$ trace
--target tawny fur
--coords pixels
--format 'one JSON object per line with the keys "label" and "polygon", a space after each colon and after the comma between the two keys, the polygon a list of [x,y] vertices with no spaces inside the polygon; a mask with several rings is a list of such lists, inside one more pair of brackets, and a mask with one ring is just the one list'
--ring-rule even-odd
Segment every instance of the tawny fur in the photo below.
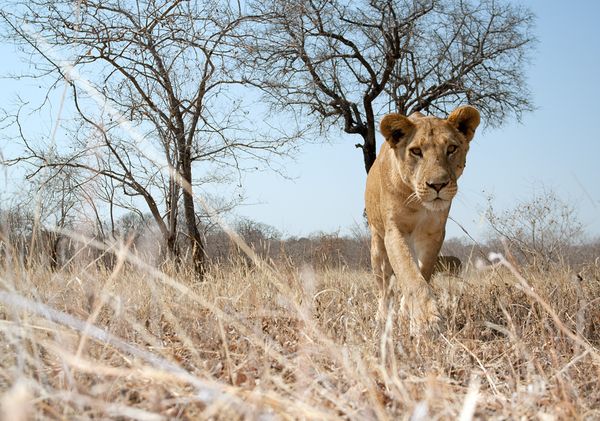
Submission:
{"label": "tawny fur", "polygon": [[470,142],[480,121],[479,112],[469,105],[457,109],[445,120],[416,113],[408,117],[397,114],[390,114],[384,117],[381,123],[381,132],[386,139],[368,175],[365,195],[367,216],[372,235],[371,246],[371,260],[375,277],[383,292],[381,309],[386,309],[392,291],[390,279],[394,273],[400,284],[404,309],[409,315],[411,333],[416,334],[426,330],[437,328],[440,317],[429,283],[445,234],[445,227],[452,200],[457,192],[457,180],[463,172]]}

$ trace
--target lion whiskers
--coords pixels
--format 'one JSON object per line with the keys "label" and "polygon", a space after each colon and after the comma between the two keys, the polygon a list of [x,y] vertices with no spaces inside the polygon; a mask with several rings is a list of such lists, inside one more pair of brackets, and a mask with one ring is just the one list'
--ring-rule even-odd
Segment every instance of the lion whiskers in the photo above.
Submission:
{"label": "lion whiskers", "polygon": [[413,203],[420,203],[420,199],[417,193],[416,192],[412,192],[406,199],[404,202],[405,205],[409,205]]}

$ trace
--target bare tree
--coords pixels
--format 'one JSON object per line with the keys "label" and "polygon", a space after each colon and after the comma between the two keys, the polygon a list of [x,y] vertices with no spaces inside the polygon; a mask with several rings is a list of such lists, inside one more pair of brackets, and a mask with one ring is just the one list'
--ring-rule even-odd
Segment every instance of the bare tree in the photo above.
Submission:
{"label": "bare tree", "polygon": [[2,264],[10,264],[11,262],[25,263],[27,259],[27,240],[31,238],[35,218],[30,208],[21,202],[8,203],[5,199],[0,210],[0,257],[2,260]]}
{"label": "bare tree", "polygon": [[564,201],[551,190],[542,190],[534,195],[531,199],[518,203],[514,208],[499,212],[495,210],[490,199],[486,215],[494,236],[505,239],[516,257],[528,263],[546,269],[550,263],[562,263],[567,259],[569,250],[581,244],[583,237],[583,228],[577,217],[575,208],[570,204]]}
{"label": "bare tree", "polygon": [[252,2],[254,13],[263,17],[253,36],[245,38],[244,64],[250,64],[251,70],[246,70],[246,82],[263,88],[267,99],[277,108],[285,110],[292,108],[325,131],[339,122],[346,133],[360,135],[363,141],[355,146],[362,149],[365,168],[368,173],[376,155],[376,116],[383,111],[395,111],[406,115],[416,111],[446,113],[460,103],[467,102],[479,109],[488,124],[499,125],[511,114],[519,116],[532,108],[523,73],[528,51],[534,40],[531,34],[533,17],[530,11],[502,0],[471,1],[419,0],[267,0]]}
{"label": "bare tree", "polygon": [[[249,124],[239,101],[231,97],[229,87],[236,81],[231,78],[230,58],[240,35],[235,30],[245,19],[225,1],[182,1],[140,0],[122,1],[18,0],[5,2],[0,14],[10,35],[28,51],[33,53],[34,77],[50,76],[55,78],[55,87],[63,80],[70,90],[68,98],[77,116],[77,123],[70,132],[71,149],[51,148],[28,140],[21,129],[27,152],[19,161],[26,160],[37,167],[76,168],[93,177],[107,178],[127,197],[141,199],[154,219],[170,252],[175,255],[178,214],[181,205],[196,272],[202,273],[204,265],[204,246],[198,224],[192,187],[205,180],[193,175],[194,169],[202,162],[212,181],[224,175],[218,171],[229,165],[237,172],[244,158],[264,159],[264,153],[279,151],[285,142],[249,132]],[[92,107],[99,95],[107,103],[100,107]]]}
{"label": "bare tree", "polygon": [[33,202],[35,207],[35,225],[32,233],[30,254],[47,254],[51,270],[57,270],[59,263],[59,249],[62,237],[60,232],[72,224],[76,209],[81,207],[81,202],[77,194],[83,181],[78,173],[72,168],[63,170],[59,176],[56,170],[37,178],[34,183],[30,183],[30,193],[23,196]]}

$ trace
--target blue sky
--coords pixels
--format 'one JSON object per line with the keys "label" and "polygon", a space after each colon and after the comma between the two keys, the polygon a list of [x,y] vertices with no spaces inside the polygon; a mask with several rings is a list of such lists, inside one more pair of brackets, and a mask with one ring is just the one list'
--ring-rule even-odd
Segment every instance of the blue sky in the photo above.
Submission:
{"label": "blue sky", "polygon": [[[600,63],[600,26],[597,21],[600,11],[600,1],[536,1],[521,3],[531,8],[537,17],[535,31],[540,41],[532,55],[532,62],[527,72],[529,83],[537,110],[525,115],[522,122],[511,121],[500,129],[485,129],[478,132],[471,148],[466,170],[459,182],[459,193],[452,207],[451,215],[477,238],[485,238],[488,229],[482,217],[489,195],[493,195],[497,209],[506,209],[544,189],[552,189],[564,200],[576,203],[578,215],[587,232],[594,236],[600,235]],[[326,145],[305,145],[295,163],[290,162],[287,168],[290,175],[298,177],[293,181],[277,179],[271,174],[254,174],[246,177],[247,195],[255,204],[241,208],[240,213],[273,225],[290,234],[300,235],[316,231],[344,230],[353,224],[362,222],[363,193],[365,178],[361,153],[352,146],[358,140],[352,136],[341,134],[338,140]],[[462,236],[460,229],[450,220],[447,229],[447,237]]]}
{"label": "blue sky", "polygon": [[[486,207],[488,196],[493,195],[497,209],[506,209],[544,189],[553,189],[559,196],[576,204],[579,217],[589,235],[600,236],[600,129],[600,107],[598,103],[600,96],[600,26],[596,23],[600,12],[600,2],[590,1],[533,1],[524,3],[537,15],[536,32],[539,40],[527,73],[537,110],[524,116],[522,123],[510,121],[501,129],[483,129],[478,132],[472,145],[466,170],[459,183],[459,194],[453,205],[451,215],[476,238],[484,238],[488,229],[481,215]],[[363,198],[365,175],[360,151],[354,148],[357,138],[341,133],[326,144],[303,144],[295,160],[285,160],[283,164],[292,181],[269,171],[243,175],[243,183],[247,200],[237,213],[274,226],[287,235],[306,235],[313,232],[341,230],[344,234],[354,224],[362,224]],[[0,107],[14,103],[15,95],[40,95],[43,91],[3,78],[0,82]],[[0,75],[19,68],[18,59],[11,47],[0,45],[0,52],[4,58],[0,66]],[[462,236],[460,229],[450,220],[447,237]]]}

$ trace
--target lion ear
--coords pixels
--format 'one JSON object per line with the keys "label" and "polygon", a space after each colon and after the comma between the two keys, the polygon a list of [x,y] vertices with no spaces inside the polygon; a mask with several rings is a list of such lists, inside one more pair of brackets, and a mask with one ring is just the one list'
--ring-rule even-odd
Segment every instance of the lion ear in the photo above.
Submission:
{"label": "lion ear", "polygon": [[384,117],[381,122],[380,127],[381,132],[385,138],[390,144],[392,146],[396,146],[400,141],[409,137],[413,133],[415,126],[408,118],[402,115],[393,113],[394,114],[389,114]]}
{"label": "lion ear", "polygon": [[453,111],[449,116],[447,120],[461,133],[465,136],[466,140],[469,142],[473,139],[476,129],[480,123],[480,115],[478,110],[470,106],[462,106]]}

